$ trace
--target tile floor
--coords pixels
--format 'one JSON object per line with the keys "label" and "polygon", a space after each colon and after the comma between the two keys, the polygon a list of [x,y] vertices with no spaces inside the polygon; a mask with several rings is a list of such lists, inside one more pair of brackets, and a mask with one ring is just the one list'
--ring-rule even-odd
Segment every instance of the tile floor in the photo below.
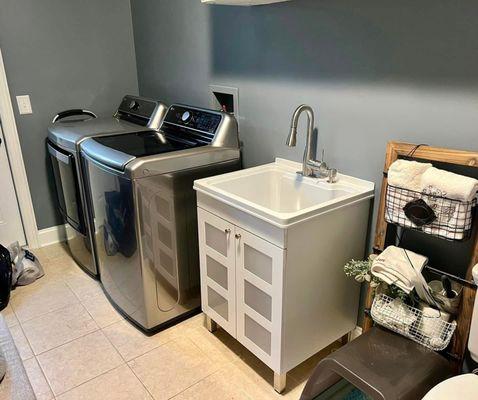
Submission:
{"label": "tile floor", "polygon": [[45,276],[33,284],[13,290],[10,304],[3,312],[38,400],[96,400],[172,400],[196,399],[221,400],[234,399],[239,400],[298,399],[312,369],[320,359],[339,346],[334,344],[288,373],[287,388],[283,395],[278,395],[272,388],[273,372],[221,329],[211,335],[203,326],[203,315],[199,315],[150,337],[144,335],[122,318],[108,302],[98,283],[84,274],[69,256],[62,244],[58,244],[43,248],[35,252],[45,268]]}

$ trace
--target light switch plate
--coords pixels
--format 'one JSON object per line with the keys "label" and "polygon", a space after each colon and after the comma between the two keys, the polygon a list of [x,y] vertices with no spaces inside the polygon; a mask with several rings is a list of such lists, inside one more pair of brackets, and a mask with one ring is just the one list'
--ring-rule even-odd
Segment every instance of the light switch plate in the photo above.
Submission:
{"label": "light switch plate", "polygon": [[32,109],[29,95],[18,95],[20,96],[16,96],[17,103],[20,115],[21,114],[32,114]]}

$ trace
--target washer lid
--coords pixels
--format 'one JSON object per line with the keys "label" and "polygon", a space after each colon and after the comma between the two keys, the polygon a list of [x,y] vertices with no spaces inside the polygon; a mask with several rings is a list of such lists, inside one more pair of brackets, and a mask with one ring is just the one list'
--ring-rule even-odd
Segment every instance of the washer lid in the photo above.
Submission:
{"label": "washer lid", "polygon": [[104,165],[121,171],[125,170],[126,165],[134,159],[176,151],[188,149],[196,146],[196,144],[183,141],[173,140],[169,139],[161,133],[156,131],[149,130],[144,131],[105,136],[90,137],[81,143],[81,151],[90,158]]}
{"label": "washer lid", "polygon": [[473,374],[465,374],[453,377],[442,382],[429,391],[422,400],[448,400],[452,399],[469,400],[474,400],[478,399],[478,375]]}
{"label": "washer lid", "polygon": [[95,141],[102,145],[133,157],[142,157],[174,151],[187,149],[195,146],[195,144],[187,141],[173,140],[169,139],[162,133],[154,131],[144,131],[138,132],[93,138]]}
{"label": "washer lid", "polygon": [[89,158],[98,163],[103,165],[117,170],[124,171],[127,163],[135,159],[135,157],[110,148],[99,143],[92,138],[88,138],[82,142],[80,146],[82,155],[85,155]]}

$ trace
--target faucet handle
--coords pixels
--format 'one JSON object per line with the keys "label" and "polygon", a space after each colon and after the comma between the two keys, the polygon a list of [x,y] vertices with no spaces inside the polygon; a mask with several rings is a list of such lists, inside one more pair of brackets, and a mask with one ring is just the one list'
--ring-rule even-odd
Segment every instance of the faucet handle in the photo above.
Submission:
{"label": "faucet handle", "polygon": [[319,178],[323,178],[328,176],[328,172],[329,170],[326,163],[324,161],[312,160],[308,160],[307,162],[307,166],[311,168],[314,172],[318,172],[314,175]]}
{"label": "faucet handle", "polygon": [[338,178],[337,177],[337,173],[338,173],[337,169],[333,168],[328,170],[328,177],[327,182],[329,183],[333,183],[337,182]]}
{"label": "faucet handle", "polygon": [[307,165],[314,169],[318,170],[319,169],[322,167],[323,163],[322,161],[314,160],[308,160],[307,163]]}

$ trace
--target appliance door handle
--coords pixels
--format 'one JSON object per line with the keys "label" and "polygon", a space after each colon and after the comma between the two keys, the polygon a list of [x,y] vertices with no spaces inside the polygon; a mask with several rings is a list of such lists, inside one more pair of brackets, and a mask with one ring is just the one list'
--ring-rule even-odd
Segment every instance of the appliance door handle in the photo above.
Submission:
{"label": "appliance door handle", "polygon": [[70,164],[70,158],[66,155],[55,149],[49,144],[47,144],[48,150],[50,154],[58,160],[64,163],[65,164]]}
{"label": "appliance door handle", "polygon": [[80,115],[88,115],[92,117],[93,118],[97,118],[96,114],[89,110],[83,109],[71,109],[60,112],[56,115],[55,116],[52,120],[52,124],[60,120],[71,116]]}

